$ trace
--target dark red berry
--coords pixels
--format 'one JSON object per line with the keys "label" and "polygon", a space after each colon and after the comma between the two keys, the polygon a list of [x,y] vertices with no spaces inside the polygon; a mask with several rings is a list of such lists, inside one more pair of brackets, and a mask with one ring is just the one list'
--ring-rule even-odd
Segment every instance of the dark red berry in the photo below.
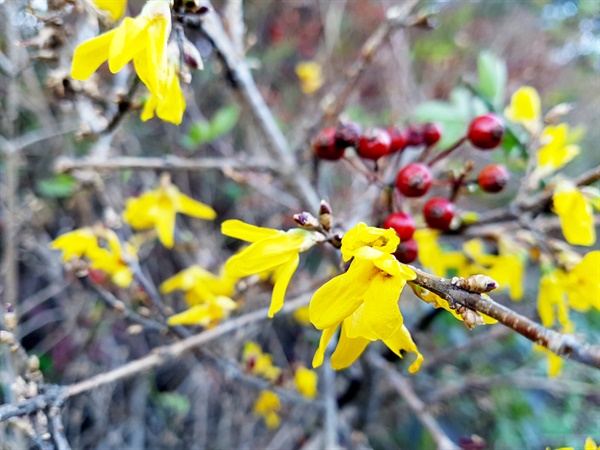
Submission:
{"label": "dark red berry", "polygon": [[495,193],[502,191],[510,179],[510,174],[506,167],[500,164],[496,164],[494,165],[489,165],[483,168],[478,177],[478,183],[481,189],[486,192]]}
{"label": "dark red berry", "polygon": [[320,159],[331,160],[337,160],[344,156],[345,148],[340,148],[335,145],[335,137],[336,129],[333,127],[329,127],[324,129],[318,134],[313,143],[313,149],[315,153]]}
{"label": "dark red berry", "polygon": [[396,179],[396,186],[401,193],[407,197],[419,197],[425,194],[430,188],[432,181],[432,174],[430,168],[424,164],[420,163],[410,163],[399,172]]}
{"label": "dark red berry", "polygon": [[89,268],[88,271],[88,276],[91,281],[95,284],[103,284],[108,280],[108,276],[106,272],[100,270]]}
{"label": "dark red berry", "polygon": [[474,118],[469,127],[467,137],[471,144],[477,148],[484,150],[492,149],[496,147],[501,143],[505,130],[502,120],[497,115],[490,113]]}
{"label": "dark red berry", "polygon": [[368,130],[361,136],[357,150],[357,153],[362,157],[368,159],[376,160],[389,153],[391,144],[391,138],[388,132],[379,128],[373,128]]}
{"label": "dark red berry", "polygon": [[424,125],[422,130],[424,143],[427,145],[432,145],[436,143],[441,139],[442,135],[442,128],[440,124],[434,123],[428,123]]}
{"label": "dark red berry", "polygon": [[455,207],[453,203],[445,198],[436,197],[429,200],[424,207],[423,212],[425,220],[429,227],[441,230],[448,230],[455,213]]}
{"label": "dark red berry", "polygon": [[390,135],[391,138],[390,153],[398,152],[404,150],[407,145],[407,140],[406,135],[404,131],[399,129],[394,126],[388,126],[387,131]]}
{"label": "dark red berry", "polygon": [[362,130],[361,126],[357,123],[352,121],[340,121],[336,129],[335,136],[335,144],[340,148],[352,147],[356,147],[362,134]]}
{"label": "dark red berry", "polygon": [[415,231],[415,223],[413,217],[409,214],[401,212],[394,212],[388,216],[385,220],[383,224],[383,229],[393,228],[398,236],[402,242],[411,239]]}
{"label": "dark red berry", "polygon": [[424,138],[423,134],[422,129],[414,126],[410,126],[405,130],[405,134],[407,142],[407,146],[420,146],[424,144]]}
{"label": "dark red berry", "polygon": [[401,241],[397,248],[396,252],[394,252],[394,255],[399,262],[406,264],[413,262],[418,256],[418,247],[417,242],[413,239],[408,239],[410,240]]}

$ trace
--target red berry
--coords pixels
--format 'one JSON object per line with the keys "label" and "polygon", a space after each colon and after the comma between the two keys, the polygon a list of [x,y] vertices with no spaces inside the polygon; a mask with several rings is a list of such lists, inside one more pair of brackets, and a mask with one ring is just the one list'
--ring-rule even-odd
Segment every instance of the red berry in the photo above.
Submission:
{"label": "red berry", "polygon": [[340,148],[335,145],[335,137],[336,129],[333,127],[329,127],[324,129],[318,134],[313,143],[313,149],[315,153],[320,159],[331,160],[337,160],[344,156],[345,148]]}
{"label": "red berry", "polygon": [[88,271],[88,276],[91,281],[95,284],[103,284],[108,280],[108,276],[106,272],[100,270],[89,268]]}
{"label": "red berry", "polygon": [[420,146],[424,144],[424,138],[423,134],[422,129],[413,126],[409,126],[405,131],[407,142],[407,146]]}
{"label": "red berry", "polygon": [[424,125],[422,130],[424,143],[427,145],[432,145],[436,143],[441,139],[442,135],[442,128],[440,124],[434,123],[428,123]]}
{"label": "red berry", "polygon": [[432,174],[430,168],[424,164],[420,163],[410,163],[399,172],[396,179],[396,186],[401,193],[407,197],[419,197],[425,194],[430,188],[432,181]]}
{"label": "red berry", "polygon": [[425,220],[429,227],[441,230],[448,230],[455,213],[455,208],[454,204],[445,198],[436,197],[429,200],[424,207],[423,212]]}
{"label": "red berry", "polygon": [[404,150],[407,144],[407,140],[405,132],[393,126],[388,126],[387,131],[390,135],[391,138],[390,153],[398,152]]}
{"label": "red berry", "polygon": [[336,129],[335,136],[335,143],[338,148],[354,147],[357,145],[362,134],[361,126],[357,123],[352,121],[340,121]]}
{"label": "red berry", "polygon": [[388,216],[385,220],[383,224],[383,228],[386,229],[393,228],[401,241],[403,241],[411,239],[415,231],[415,223],[413,218],[411,215],[401,212],[394,212]]}
{"label": "red berry", "polygon": [[481,189],[486,192],[495,193],[502,191],[510,179],[510,174],[506,167],[500,164],[496,164],[494,165],[489,165],[483,168],[478,177],[478,183]]}
{"label": "red berry", "polygon": [[409,239],[401,242],[398,246],[396,252],[394,252],[394,255],[399,262],[406,264],[413,262],[418,256],[418,247],[417,242],[413,239]]}
{"label": "red berry", "polygon": [[362,157],[368,159],[376,160],[389,153],[391,144],[391,138],[388,132],[379,128],[373,128],[368,130],[361,136],[357,150],[358,154]]}
{"label": "red berry", "polygon": [[485,150],[493,149],[501,143],[505,130],[502,120],[497,115],[490,113],[474,118],[469,127],[467,137],[473,146],[480,149]]}

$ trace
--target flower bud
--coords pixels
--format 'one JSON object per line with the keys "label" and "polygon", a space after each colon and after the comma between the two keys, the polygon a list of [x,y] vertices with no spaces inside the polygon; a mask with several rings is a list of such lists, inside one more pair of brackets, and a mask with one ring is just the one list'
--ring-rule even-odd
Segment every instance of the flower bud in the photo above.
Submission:
{"label": "flower bud", "polygon": [[294,221],[301,227],[307,229],[314,230],[319,228],[320,224],[318,220],[311,214],[307,212],[302,212],[293,216]]}
{"label": "flower bud", "polygon": [[321,200],[319,212],[319,221],[321,225],[325,231],[329,231],[331,229],[333,217],[332,216],[332,210],[330,206],[326,200]]}
{"label": "flower bud", "polygon": [[476,274],[478,275],[473,275],[465,279],[466,278],[455,277],[451,280],[452,284],[459,288],[475,293],[484,293],[489,292],[499,287],[498,283],[490,277],[482,274]]}

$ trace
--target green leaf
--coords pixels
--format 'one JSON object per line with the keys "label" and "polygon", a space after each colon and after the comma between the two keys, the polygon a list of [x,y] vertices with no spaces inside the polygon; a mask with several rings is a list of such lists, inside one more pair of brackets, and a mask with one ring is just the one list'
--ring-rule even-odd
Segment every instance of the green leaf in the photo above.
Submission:
{"label": "green leaf", "polygon": [[40,194],[46,197],[53,198],[67,198],[72,195],[77,185],[77,183],[74,178],[66,174],[60,174],[51,178],[45,179],[37,182],[37,189]]}
{"label": "green leaf", "polygon": [[187,134],[182,137],[182,145],[189,149],[194,149],[199,146],[211,140],[211,127],[210,123],[204,120],[201,120],[194,123],[190,128]]}
{"label": "green leaf", "polygon": [[496,110],[500,110],[503,106],[507,79],[507,69],[504,61],[498,58],[488,51],[484,51],[479,54],[478,63],[479,93],[491,102]]}
{"label": "green leaf", "polygon": [[239,110],[237,106],[233,105],[229,105],[218,110],[211,120],[210,125],[210,140],[213,140],[224,134],[228,133],[236,125],[239,115]]}
{"label": "green leaf", "polygon": [[168,409],[179,415],[183,415],[187,414],[190,409],[190,403],[189,399],[177,393],[173,392],[163,392],[155,396],[156,400],[159,405],[164,409]]}

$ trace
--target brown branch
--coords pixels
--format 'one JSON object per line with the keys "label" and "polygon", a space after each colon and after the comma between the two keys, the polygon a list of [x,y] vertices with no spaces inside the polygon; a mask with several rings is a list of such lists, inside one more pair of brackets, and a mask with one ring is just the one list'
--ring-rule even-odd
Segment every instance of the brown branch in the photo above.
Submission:
{"label": "brown branch", "polygon": [[[113,370],[93,376],[85,380],[66,386],[47,386],[44,393],[16,404],[10,404],[0,405],[0,423],[12,417],[26,415],[51,406],[59,405],[67,399],[108,384],[134,376],[160,366],[176,358],[226,334],[240,329],[241,327],[268,319],[268,308],[263,308],[223,322],[211,329],[206,330],[175,343],[155,348],[149,355],[133,361]],[[293,300],[287,301],[283,308],[281,313],[290,312],[307,304],[310,298],[310,294],[303,294]]]}
{"label": "brown branch", "polygon": [[369,362],[376,367],[384,371],[393,387],[404,400],[411,410],[416,416],[423,426],[427,429],[435,443],[438,450],[458,450],[459,448],[446,434],[437,421],[426,409],[425,403],[420,399],[412,388],[409,380],[401,375],[387,362],[380,356],[372,353],[369,357]]}
{"label": "brown branch", "polygon": [[66,173],[77,170],[111,171],[127,169],[140,170],[161,170],[186,171],[225,170],[229,169],[242,170],[275,170],[277,165],[272,160],[262,159],[193,158],[187,159],[173,156],[159,158],[143,157],[117,157],[106,160],[101,160],[90,158],[72,158],[64,157],[58,158],[55,164],[55,171],[59,173]]}
{"label": "brown branch", "polygon": [[[189,25],[199,25],[215,49],[226,70],[227,78],[238,97],[240,103],[248,108],[265,136],[269,144],[267,148],[272,156],[279,164],[279,173],[287,186],[292,190],[303,206],[309,210],[315,209],[319,203],[320,199],[307,177],[299,171],[295,157],[291,150],[272,113],[258,90],[251,73],[244,59],[237,53],[220,20],[214,9],[200,17],[201,23],[185,22]],[[212,7],[207,1],[205,6]]]}
{"label": "brown branch", "polygon": [[592,346],[581,343],[572,335],[562,334],[538,324],[489,298],[485,298],[481,295],[458,288],[447,279],[434,276],[413,267],[417,278],[411,282],[428,290],[447,300],[451,305],[458,304],[491,317],[525,337],[531,341],[546,348],[559,356],[576,361],[589,366],[600,368],[600,346]]}

